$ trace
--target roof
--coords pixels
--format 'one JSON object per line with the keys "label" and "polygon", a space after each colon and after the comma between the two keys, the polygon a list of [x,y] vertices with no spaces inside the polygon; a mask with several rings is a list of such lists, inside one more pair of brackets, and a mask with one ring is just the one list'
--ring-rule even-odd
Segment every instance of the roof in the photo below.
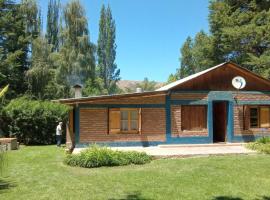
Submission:
{"label": "roof", "polygon": [[115,94],[109,95],[91,96],[87,97],[75,98],[62,99],[56,100],[52,100],[55,102],[65,103],[67,104],[82,103],[88,101],[98,100],[111,99],[117,99],[125,97],[134,97],[145,96],[160,95],[164,95],[167,93],[164,91],[150,91],[152,92],[147,92],[133,93]]}
{"label": "roof", "polygon": [[186,82],[197,77],[202,75],[206,73],[222,66],[226,64],[227,64],[227,62],[223,62],[225,63],[222,63],[213,67],[207,69],[202,71],[189,76],[184,78],[171,83],[164,86],[156,90],[157,91],[166,91],[171,89],[174,88],[174,87]]}

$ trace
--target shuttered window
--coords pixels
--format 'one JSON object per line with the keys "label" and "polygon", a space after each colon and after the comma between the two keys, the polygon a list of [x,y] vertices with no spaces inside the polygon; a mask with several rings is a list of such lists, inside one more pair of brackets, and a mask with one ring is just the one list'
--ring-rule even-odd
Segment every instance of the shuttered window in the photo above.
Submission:
{"label": "shuttered window", "polygon": [[205,130],[207,127],[206,123],[207,115],[207,107],[205,106],[197,105],[195,106],[181,106],[181,127],[182,131],[196,131]]}
{"label": "shuttered window", "polygon": [[244,109],[244,115],[245,129],[252,128],[270,128],[270,106],[245,106]]}
{"label": "shuttered window", "polygon": [[109,133],[140,133],[141,131],[141,109],[133,108],[127,108],[119,109],[115,108],[113,109],[109,109]]}

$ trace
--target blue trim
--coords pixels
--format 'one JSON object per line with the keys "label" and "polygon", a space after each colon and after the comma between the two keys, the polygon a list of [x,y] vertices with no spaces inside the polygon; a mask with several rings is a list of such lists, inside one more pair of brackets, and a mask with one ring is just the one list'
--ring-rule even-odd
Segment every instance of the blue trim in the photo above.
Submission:
{"label": "blue trim", "polygon": [[82,108],[165,108],[165,104],[80,104],[79,107]]}
{"label": "blue trim", "polygon": [[213,102],[211,101],[208,102],[207,111],[207,126],[208,134],[210,142],[211,143],[213,143]]}
{"label": "blue trim", "polygon": [[151,146],[155,146],[163,144],[166,144],[166,142],[156,141],[139,141],[137,142],[132,141],[128,142],[100,142],[84,143],[79,143],[74,146],[77,148],[82,148],[90,146],[88,145],[93,145],[95,144],[103,146],[117,147],[118,146],[141,146],[146,147]]}
{"label": "blue trim", "polygon": [[174,105],[207,105],[208,101],[206,100],[171,100],[171,104]]}
{"label": "blue trim", "polygon": [[171,95],[169,94],[167,94],[166,97],[166,119],[165,117],[166,121],[166,141],[168,142],[170,140],[171,136],[171,108],[170,99]]}
{"label": "blue trim", "polygon": [[232,140],[234,132],[234,105],[233,101],[229,101],[227,104],[227,121],[228,119],[227,124],[227,142],[232,142]]}
{"label": "blue trim", "polygon": [[166,142],[168,143],[166,144],[199,144],[212,143],[212,141],[210,137],[208,136],[194,136],[192,137],[172,137],[168,138]]}
{"label": "blue trim", "polygon": [[234,104],[236,105],[270,105],[270,100],[258,100],[260,101],[255,100],[253,101],[239,101],[235,102],[234,100]]}
{"label": "blue trim", "polygon": [[80,127],[80,108],[81,107],[77,106],[75,108],[75,144],[79,143],[80,141],[80,131],[79,133]]}

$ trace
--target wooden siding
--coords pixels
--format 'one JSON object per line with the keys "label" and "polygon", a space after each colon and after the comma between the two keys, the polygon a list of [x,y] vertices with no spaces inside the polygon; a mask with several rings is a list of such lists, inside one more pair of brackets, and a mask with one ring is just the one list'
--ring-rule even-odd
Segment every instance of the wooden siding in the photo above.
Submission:
{"label": "wooden siding", "polygon": [[206,93],[174,93],[172,94],[171,95],[171,100],[207,100],[208,96],[208,94]]}
{"label": "wooden siding", "polygon": [[269,91],[270,83],[265,80],[258,77],[258,76],[254,75],[249,72],[242,69],[229,63],[221,67],[220,67],[211,71],[210,72],[203,75],[190,80],[174,88],[176,90],[212,90],[221,91],[219,90],[228,91],[234,91],[235,89],[232,85],[231,83],[232,79],[236,76],[241,76],[245,78],[247,83],[245,88],[242,90],[255,91]]}
{"label": "wooden siding", "polygon": [[111,142],[140,141],[144,142],[151,141],[165,141],[165,129],[166,131],[165,122],[165,108],[142,108],[142,129],[141,134],[126,134],[122,133],[116,134],[108,134],[108,108],[103,108],[101,109],[80,109],[80,143],[101,142]]}

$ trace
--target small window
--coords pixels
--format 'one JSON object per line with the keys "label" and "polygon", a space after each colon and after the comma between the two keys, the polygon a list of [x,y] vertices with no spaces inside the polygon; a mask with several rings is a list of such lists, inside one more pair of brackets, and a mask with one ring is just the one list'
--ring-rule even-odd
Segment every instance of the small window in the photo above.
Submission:
{"label": "small window", "polygon": [[258,120],[259,122],[258,113],[258,109],[257,107],[253,107],[251,108],[250,109],[250,126],[251,128],[255,128],[258,127]]}
{"label": "small window", "polygon": [[139,130],[138,123],[138,117],[139,113],[138,109],[120,109],[121,115],[121,131],[124,132],[137,132]]}
{"label": "small window", "polygon": [[207,129],[207,122],[206,124],[207,118],[207,107],[205,106],[197,105],[195,106],[181,106],[181,126],[183,131],[199,131]]}
{"label": "small window", "polygon": [[250,128],[270,128],[270,107],[268,106],[253,106],[249,108],[249,118]]}
{"label": "small window", "polygon": [[114,108],[116,109],[110,109],[109,119],[110,123],[110,133],[138,133],[141,131],[140,124],[140,109],[134,108],[127,108],[119,109]]}

